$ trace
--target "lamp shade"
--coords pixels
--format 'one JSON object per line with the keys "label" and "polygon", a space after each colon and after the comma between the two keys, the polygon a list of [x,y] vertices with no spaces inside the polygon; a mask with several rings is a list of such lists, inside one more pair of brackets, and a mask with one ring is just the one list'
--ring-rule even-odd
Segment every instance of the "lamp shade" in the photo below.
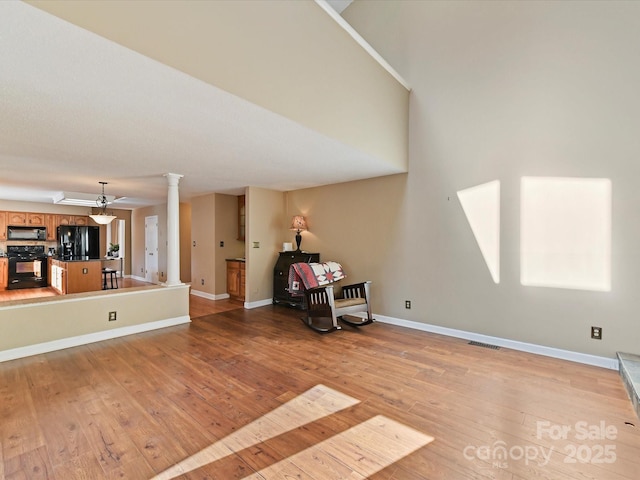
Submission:
{"label": "lamp shade", "polygon": [[292,218],[291,225],[290,229],[299,231],[304,230],[308,230],[305,217],[303,216],[293,216]]}
{"label": "lamp shade", "polygon": [[112,215],[102,214],[94,214],[89,216],[98,224],[105,225],[110,223],[117,217]]}

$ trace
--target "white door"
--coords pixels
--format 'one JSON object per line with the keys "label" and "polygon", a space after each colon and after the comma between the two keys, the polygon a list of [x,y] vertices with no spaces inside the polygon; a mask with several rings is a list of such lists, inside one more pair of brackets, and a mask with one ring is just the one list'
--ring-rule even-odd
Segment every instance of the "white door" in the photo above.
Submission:
{"label": "white door", "polygon": [[158,216],[149,216],[145,218],[145,281],[152,283],[159,283],[158,268]]}

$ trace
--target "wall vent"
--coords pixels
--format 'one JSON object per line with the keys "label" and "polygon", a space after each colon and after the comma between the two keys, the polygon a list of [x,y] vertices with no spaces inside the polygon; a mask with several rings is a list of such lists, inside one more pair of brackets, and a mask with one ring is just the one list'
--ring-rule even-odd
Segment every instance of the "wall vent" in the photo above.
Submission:
{"label": "wall vent", "polygon": [[471,341],[467,344],[471,345],[476,346],[487,348],[495,350],[499,350],[500,348],[499,346],[493,345],[475,341]]}

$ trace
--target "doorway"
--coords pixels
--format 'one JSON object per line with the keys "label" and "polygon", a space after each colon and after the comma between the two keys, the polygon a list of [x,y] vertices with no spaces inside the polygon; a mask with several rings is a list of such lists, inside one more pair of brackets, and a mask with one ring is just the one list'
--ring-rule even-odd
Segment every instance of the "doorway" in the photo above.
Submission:
{"label": "doorway", "polygon": [[145,217],[145,281],[152,283],[159,283],[158,266],[158,215]]}

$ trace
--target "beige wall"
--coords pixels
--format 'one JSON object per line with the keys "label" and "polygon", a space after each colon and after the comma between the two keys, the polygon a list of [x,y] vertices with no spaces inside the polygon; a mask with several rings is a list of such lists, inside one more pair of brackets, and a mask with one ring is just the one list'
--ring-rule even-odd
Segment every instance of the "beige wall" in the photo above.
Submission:
{"label": "beige wall", "polygon": [[[145,255],[145,217],[158,215],[158,265],[160,282],[166,281],[167,251],[167,204],[161,204],[132,210],[132,228],[131,247],[132,275],[144,279]],[[188,266],[190,262],[190,241],[182,241],[190,236],[191,224],[190,207],[181,205],[179,209],[180,213],[179,229],[180,233],[180,257],[181,261],[180,280],[185,283],[190,282],[190,276],[190,268],[184,268],[182,264],[183,259]]]}
{"label": "beige wall", "polygon": [[302,232],[301,250],[320,254],[321,261],[337,261],[342,265],[347,275],[346,284],[373,280],[373,306],[375,312],[389,315],[393,312],[405,319],[404,312],[392,308],[406,293],[406,277],[398,266],[398,259],[404,247],[404,240],[401,227],[403,223],[406,198],[407,174],[400,174],[392,176],[288,192],[286,194],[286,208],[282,222],[285,227],[281,232],[281,242],[289,241],[295,243],[295,232],[289,230],[291,216],[301,214],[307,218],[309,230]]}
{"label": "beige wall", "polygon": [[[385,259],[387,279],[374,278],[374,285],[384,282],[385,288],[376,288],[376,311],[386,315],[578,352],[613,357],[616,351],[636,351],[640,343],[637,296],[640,286],[639,222],[638,157],[640,153],[640,98],[637,94],[640,66],[637,61],[639,2],[373,2],[357,1],[344,12],[347,19],[412,85],[410,108],[410,167],[403,195],[404,208],[395,224],[377,221],[358,236],[347,241],[367,244],[384,235],[395,236],[391,256]],[[520,284],[520,179],[524,176],[611,178],[613,188],[612,292],[599,292],[524,286]],[[501,181],[501,283],[494,285],[456,196],[457,191],[495,179]],[[603,327],[603,340],[590,340],[591,325]],[[404,310],[404,299],[413,301],[412,310]],[[366,198],[374,199],[379,192],[371,190]],[[373,219],[376,213],[370,210],[362,214]],[[379,261],[379,255],[372,251],[372,261]]]}
{"label": "beige wall", "polygon": [[182,282],[188,282],[191,277],[191,236],[192,212],[190,203],[180,203],[179,207],[180,223],[180,230],[179,234],[180,242],[180,278]]}
{"label": "beige wall", "polygon": [[[81,294],[59,297],[49,301],[34,302],[23,305],[12,305],[0,307],[0,329],[3,333],[0,337],[0,352],[13,349],[85,335],[93,334],[125,327],[132,327],[151,322],[188,317],[189,313],[189,300],[188,287],[151,288],[118,292],[98,292],[88,296]],[[117,311],[117,321],[108,321],[108,312]]]}
{"label": "beige wall", "polygon": [[386,161],[402,170],[407,168],[407,153],[408,91],[359,46],[324,10],[311,0],[232,1],[164,1],[124,2],[92,1],[74,2],[47,0],[28,3],[172,67]]}
{"label": "beige wall", "polygon": [[[284,206],[284,193],[255,187],[247,187],[246,194],[247,228],[246,237],[246,289],[245,296],[246,302],[258,302],[273,298],[273,269],[283,242],[283,232],[285,221],[283,216]],[[257,249],[255,241],[260,245]]]}
{"label": "beige wall", "polygon": [[[215,265],[216,295],[227,293],[226,288],[226,258],[241,258],[245,256],[245,241],[238,241],[238,197],[231,195],[216,194],[215,215]],[[220,242],[224,243],[223,247],[220,246]]]}
{"label": "beige wall", "polygon": [[145,221],[146,217],[157,215],[158,219],[158,260],[159,282],[164,281],[166,276],[167,242],[167,204],[145,207],[132,210],[132,275],[139,278],[145,279]]}
{"label": "beige wall", "polygon": [[216,253],[215,240],[215,216],[216,194],[212,194],[191,198],[192,214],[191,236],[192,238],[191,253],[191,269],[192,277],[191,281],[193,289],[208,294],[215,295],[216,289],[215,262]]}
{"label": "beige wall", "polygon": [[[192,214],[191,233],[192,238],[191,253],[192,286],[194,290],[211,295],[218,296],[226,294],[226,258],[244,257],[244,242],[237,241],[237,197],[232,195],[216,194],[211,194],[197,197],[191,199]],[[220,242],[224,242],[224,246],[220,246]]]}
{"label": "beige wall", "polygon": [[[111,233],[111,238],[107,238],[107,230],[106,226],[101,226],[100,233],[100,242],[101,250],[100,254],[102,257],[106,256],[108,249],[110,243],[118,243],[118,239],[117,224],[118,220],[125,220],[125,240],[124,251],[122,245],[120,245],[121,250],[124,254],[124,259],[123,263],[125,275],[131,275],[131,224],[131,210],[109,209],[109,213],[118,217],[112,222]],[[95,209],[97,214],[99,209]]]}

